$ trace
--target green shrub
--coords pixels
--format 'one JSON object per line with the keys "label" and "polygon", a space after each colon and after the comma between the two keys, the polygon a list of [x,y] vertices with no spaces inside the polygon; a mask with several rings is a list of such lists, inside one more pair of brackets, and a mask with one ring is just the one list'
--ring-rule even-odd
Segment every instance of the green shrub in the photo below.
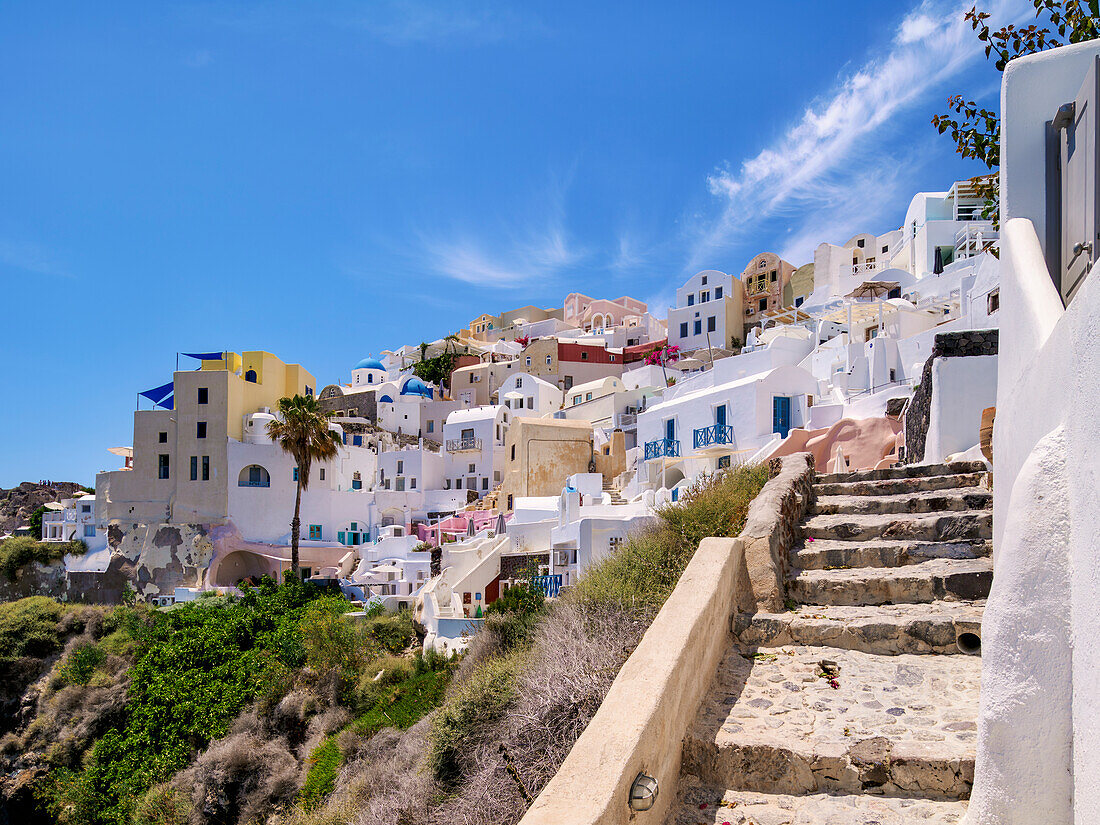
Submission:
{"label": "green shrub", "polygon": [[60,623],[63,608],[56,600],[43,596],[34,596],[12,602],[0,603],[0,659],[28,656],[35,657],[44,657],[59,651],[62,647]]}
{"label": "green shrub", "polygon": [[541,589],[536,586],[530,580],[512,585],[495,601],[486,608],[486,614],[516,613],[525,614],[537,614],[543,609],[545,602],[545,596]]}
{"label": "green shrub", "polygon": [[413,725],[442,702],[452,669],[448,666],[440,670],[428,670],[414,675],[396,684],[388,686],[370,709],[352,724],[352,729],[361,735],[371,735],[387,727],[406,729]]}
{"label": "green shrub", "polygon": [[652,610],[658,610],[671,593],[702,538],[736,536],[743,528],[750,504],[769,478],[766,466],[753,464],[718,476],[702,476],[682,497],[680,502],[659,507],[657,525],[634,535],[618,550],[587,570],[566,597],[583,603],[600,603]]}
{"label": "green shrub", "polygon": [[333,791],[343,760],[336,735],[329,735],[310,753],[306,778],[299,796],[299,802],[308,810],[314,807]]}
{"label": "green shrub", "polygon": [[304,611],[298,625],[307,664],[318,671],[337,669],[343,671],[357,671],[360,666],[380,652],[378,643],[368,639],[359,627],[345,616],[350,604],[341,596],[324,596],[314,600]]}
{"label": "green shrub", "polygon": [[516,697],[516,680],[526,663],[525,652],[515,652],[505,656],[492,658],[480,665],[463,681],[457,685],[433,718],[429,735],[428,764],[434,775],[446,783],[453,784],[462,774],[462,756],[486,726],[497,723],[507,707]]}
{"label": "green shrub", "polygon": [[364,632],[380,644],[383,649],[392,654],[397,654],[406,650],[418,637],[411,611],[403,610],[397,613],[367,619],[363,624]]}
{"label": "green shrub", "polygon": [[96,670],[106,660],[106,653],[93,642],[79,642],[67,655],[58,672],[59,679],[63,685],[84,685],[88,684]]}

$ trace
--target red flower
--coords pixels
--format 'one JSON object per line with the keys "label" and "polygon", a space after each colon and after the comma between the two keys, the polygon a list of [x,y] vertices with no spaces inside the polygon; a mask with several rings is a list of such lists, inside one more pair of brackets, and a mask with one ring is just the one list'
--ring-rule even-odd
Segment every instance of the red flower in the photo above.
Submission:
{"label": "red flower", "polygon": [[705,803],[699,803],[699,806],[698,806],[700,810],[703,810],[707,808],[707,804]]}

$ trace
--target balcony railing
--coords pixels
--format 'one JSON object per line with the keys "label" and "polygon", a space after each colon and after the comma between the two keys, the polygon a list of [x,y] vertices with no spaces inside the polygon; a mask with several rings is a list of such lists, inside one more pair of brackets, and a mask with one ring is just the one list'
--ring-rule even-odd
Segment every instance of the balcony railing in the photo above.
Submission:
{"label": "balcony railing", "polygon": [[888,268],[888,262],[884,260],[878,260],[851,265],[841,268],[841,275],[861,276],[870,275]]}
{"label": "balcony railing", "polygon": [[452,453],[459,452],[482,451],[482,438],[463,438],[461,439],[451,439],[446,441],[446,451]]}
{"label": "balcony railing", "polygon": [[955,244],[955,259],[963,259],[973,257],[983,252],[990,251],[998,245],[999,233],[990,222],[977,221],[968,223],[956,233]]}
{"label": "balcony railing", "polygon": [[263,487],[265,488],[270,487],[270,480],[266,481],[239,481],[238,486],[241,487]]}
{"label": "balcony railing", "polygon": [[48,511],[42,514],[42,522],[64,522],[64,513],[61,511]]}
{"label": "balcony railing", "polygon": [[532,577],[531,582],[533,586],[541,590],[544,596],[551,598],[558,596],[562,585],[562,575],[557,574],[555,575],[549,575]]}
{"label": "balcony railing", "polygon": [[694,430],[693,445],[695,449],[715,445],[732,445],[734,441],[733,425],[722,425],[716,424],[711,426]]}
{"label": "balcony railing", "polygon": [[637,422],[637,414],[629,413],[624,413],[616,415],[616,426],[621,429],[635,429]]}
{"label": "balcony railing", "polygon": [[673,439],[661,439],[645,443],[645,460],[655,459],[662,457],[679,457],[681,453],[679,440]]}

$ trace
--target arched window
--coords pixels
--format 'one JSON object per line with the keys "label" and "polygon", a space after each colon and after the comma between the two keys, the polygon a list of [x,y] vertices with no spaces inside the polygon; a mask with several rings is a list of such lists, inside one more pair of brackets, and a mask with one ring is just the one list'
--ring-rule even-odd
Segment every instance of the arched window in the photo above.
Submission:
{"label": "arched window", "polygon": [[243,468],[239,474],[238,487],[270,487],[270,476],[267,470],[263,467],[259,465],[250,465]]}
{"label": "arched window", "polygon": [[244,381],[252,383],[257,383],[257,374],[255,370],[250,369],[245,372],[244,377]]}
{"label": "arched window", "polygon": [[367,383],[369,384],[373,383],[373,374],[368,374],[367,379]]}

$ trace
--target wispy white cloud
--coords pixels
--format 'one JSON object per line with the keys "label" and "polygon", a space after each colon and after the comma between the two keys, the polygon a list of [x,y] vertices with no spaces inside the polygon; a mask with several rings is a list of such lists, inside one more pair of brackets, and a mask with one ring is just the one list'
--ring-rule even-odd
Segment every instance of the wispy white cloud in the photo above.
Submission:
{"label": "wispy white cloud", "polygon": [[32,242],[0,239],[0,268],[10,268],[33,274],[54,277],[72,277],[72,273],[58,261],[56,255],[46,248]]}
{"label": "wispy white cloud", "polygon": [[571,246],[563,229],[559,225],[553,224],[542,231],[529,233],[520,238],[505,240],[489,248],[484,241],[469,237],[447,238],[423,238],[423,246],[428,266],[440,275],[473,285],[506,288],[532,287],[536,281],[554,277],[580,261],[584,254]]}
{"label": "wispy white cloud", "polygon": [[[877,178],[898,180],[899,170],[912,160],[913,144],[904,140],[888,151],[880,136],[893,119],[919,102],[981,55],[981,46],[963,17],[972,0],[925,0],[901,20],[887,49],[839,79],[833,91],[809,106],[779,139],[736,167],[724,165],[707,178],[708,190],[721,200],[721,215],[697,227],[687,269],[706,265],[718,251],[736,241],[762,220],[787,214],[812,214],[815,209],[836,211],[839,204],[843,213],[832,221],[818,221],[821,231],[833,231],[873,218],[898,193],[872,184]],[[994,5],[995,19],[1021,19],[1031,5],[1024,0],[998,0]],[[790,252],[805,251],[806,241],[791,244]],[[856,201],[854,189],[865,195]]]}

